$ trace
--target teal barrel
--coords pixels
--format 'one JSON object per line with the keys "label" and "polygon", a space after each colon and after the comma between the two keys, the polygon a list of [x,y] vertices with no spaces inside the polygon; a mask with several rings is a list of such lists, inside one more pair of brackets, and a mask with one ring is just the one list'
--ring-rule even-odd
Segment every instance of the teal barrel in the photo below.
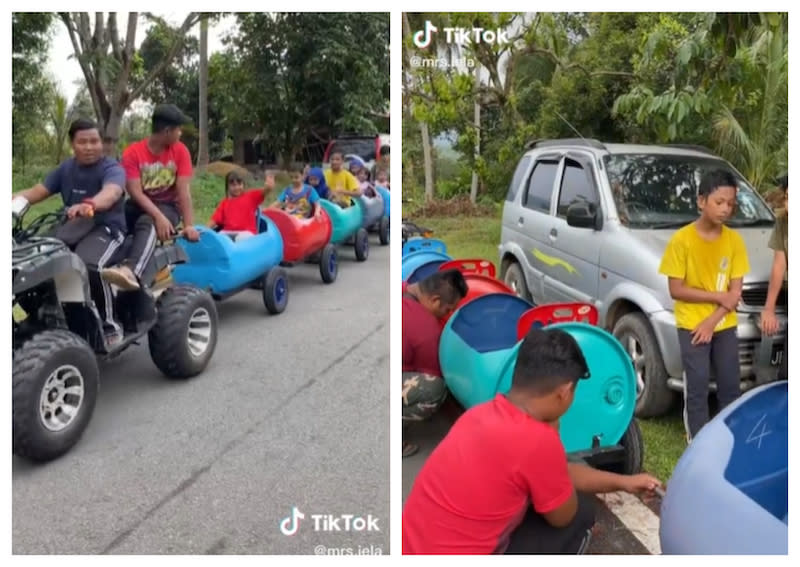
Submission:
{"label": "teal barrel", "polygon": [[334,203],[325,199],[320,199],[320,204],[331,219],[333,229],[330,241],[334,244],[340,244],[355,234],[362,225],[364,214],[363,205],[357,199],[355,205],[345,209]]}
{"label": "teal barrel", "polygon": [[444,253],[427,249],[423,249],[407,255],[403,257],[401,267],[403,282],[414,283],[438,271],[439,266],[444,263],[451,260],[450,256]]}
{"label": "teal barrel", "polygon": [[[510,388],[518,351],[521,341],[517,341],[517,323],[522,314],[533,307],[528,302],[510,294],[487,294],[464,304],[450,319],[442,332],[439,348],[440,363],[446,384],[455,398],[466,408],[491,400],[498,393],[507,393]],[[560,429],[561,439],[568,453],[593,449],[593,443],[596,438],[600,447],[611,447],[620,442],[633,417],[635,407],[636,385],[635,373],[629,357],[621,345],[612,335],[597,327],[582,323],[560,323],[546,328],[564,330],[576,339],[589,366],[591,377],[578,383],[573,404],[561,420]]]}

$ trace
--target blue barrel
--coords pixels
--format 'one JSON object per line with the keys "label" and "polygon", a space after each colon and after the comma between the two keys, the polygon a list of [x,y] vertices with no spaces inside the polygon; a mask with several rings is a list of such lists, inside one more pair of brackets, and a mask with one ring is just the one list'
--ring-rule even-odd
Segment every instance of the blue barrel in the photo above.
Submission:
{"label": "blue barrel", "polygon": [[[446,384],[455,398],[466,408],[491,400],[498,393],[506,394],[510,389],[518,351],[522,341],[517,341],[517,322],[522,314],[534,306],[519,297],[507,294],[487,294],[464,304],[450,319],[442,332],[439,348],[440,363]],[[562,329],[574,337],[582,350],[591,374],[589,379],[579,381],[573,403],[560,422],[560,436],[567,452],[591,450],[594,438],[598,438],[600,447],[610,447],[619,443],[633,418],[636,396],[636,375],[628,355],[616,339],[601,328],[582,323],[559,323],[547,329]]]}
{"label": "blue barrel", "polygon": [[768,555],[788,553],[788,386],[786,380],[757,387],[723,410],[696,435],[681,457],[670,480],[661,507],[660,537],[662,552],[666,554],[751,554]]}
{"label": "blue barrel", "polygon": [[181,284],[190,284],[215,294],[224,294],[236,290],[261,277],[283,260],[283,239],[277,227],[269,218],[264,217],[267,229],[263,232],[241,241],[235,242],[228,236],[200,226],[195,227],[201,235],[197,242],[191,242],[181,237],[175,241],[186,253],[189,259],[187,263],[176,265],[172,275],[175,282]]}
{"label": "blue barrel", "polygon": [[437,239],[423,238],[412,238],[403,245],[402,252],[402,257],[412,254],[412,253],[425,250],[438,252],[442,254],[447,254],[447,249],[446,244],[442,241]]}
{"label": "blue barrel", "polygon": [[404,282],[414,283],[423,279],[436,272],[441,264],[452,259],[446,254],[431,250],[424,249],[407,255],[402,258],[402,277]]}

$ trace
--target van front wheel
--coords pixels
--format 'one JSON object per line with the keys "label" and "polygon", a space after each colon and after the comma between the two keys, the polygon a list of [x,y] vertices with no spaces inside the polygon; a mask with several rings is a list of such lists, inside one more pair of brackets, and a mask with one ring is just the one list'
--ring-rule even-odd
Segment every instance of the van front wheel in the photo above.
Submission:
{"label": "van front wheel", "polygon": [[637,382],[636,389],[637,396],[635,413],[637,417],[644,418],[662,416],[670,410],[675,400],[675,394],[667,385],[668,376],[663,361],[659,346],[649,322],[643,314],[638,312],[626,314],[617,321],[613,329],[613,334],[621,344],[631,358],[633,364]]}

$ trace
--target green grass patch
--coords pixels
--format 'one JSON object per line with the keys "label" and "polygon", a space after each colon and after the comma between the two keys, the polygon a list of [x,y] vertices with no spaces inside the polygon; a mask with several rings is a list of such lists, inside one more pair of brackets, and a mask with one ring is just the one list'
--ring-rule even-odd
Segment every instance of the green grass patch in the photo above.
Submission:
{"label": "green grass patch", "polygon": [[[448,254],[454,258],[480,258],[490,260],[499,268],[498,246],[500,242],[501,219],[499,214],[493,217],[484,216],[480,217],[430,217],[416,216],[411,219],[418,224],[434,231],[433,237],[442,240],[447,244]],[[668,481],[679,458],[686,447],[684,431],[680,413],[677,409],[668,415],[658,418],[640,420],[645,446],[645,469],[663,481]]]}

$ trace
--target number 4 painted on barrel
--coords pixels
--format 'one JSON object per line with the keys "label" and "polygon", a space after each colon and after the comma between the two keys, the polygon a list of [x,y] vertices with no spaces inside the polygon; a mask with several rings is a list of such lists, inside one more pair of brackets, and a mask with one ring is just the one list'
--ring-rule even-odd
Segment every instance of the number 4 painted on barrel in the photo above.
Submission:
{"label": "number 4 painted on barrel", "polygon": [[[772,433],[772,431],[766,429],[767,425],[765,422],[767,415],[765,412],[755,425],[746,439],[746,443],[750,443],[758,441],[758,446],[756,447],[760,450],[761,446],[762,439]],[[756,434],[758,429],[758,436]]]}

